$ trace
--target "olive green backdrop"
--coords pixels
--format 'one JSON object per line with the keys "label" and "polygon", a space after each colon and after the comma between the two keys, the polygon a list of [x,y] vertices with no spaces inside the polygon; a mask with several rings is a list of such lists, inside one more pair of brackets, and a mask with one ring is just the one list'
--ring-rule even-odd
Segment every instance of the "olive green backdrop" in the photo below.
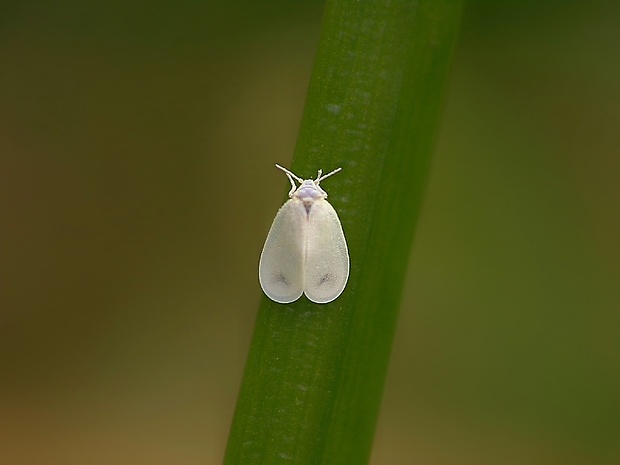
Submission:
{"label": "olive green backdrop", "polygon": [[[257,263],[262,243],[288,183],[272,165],[290,163],[320,28],[321,1],[236,2],[182,1],[130,2],[62,2],[4,2],[0,16],[0,462],[15,464],[219,464],[223,454],[259,298]],[[620,117],[620,7],[617,2],[541,1],[497,2],[469,1],[446,95],[442,127],[412,257],[371,464],[611,464],[620,461],[620,173]]]}

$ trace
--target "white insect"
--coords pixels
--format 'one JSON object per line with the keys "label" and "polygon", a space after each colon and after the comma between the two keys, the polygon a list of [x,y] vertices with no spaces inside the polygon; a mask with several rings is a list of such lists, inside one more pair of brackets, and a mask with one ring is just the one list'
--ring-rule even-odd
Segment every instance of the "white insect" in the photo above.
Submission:
{"label": "white insect", "polygon": [[[326,200],[328,194],[318,185],[322,180],[340,171],[341,167],[323,176],[320,169],[316,180],[304,180],[276,163],[276,167],[284,171],[291,183],[290,198],[279,210],[269,232],[261,254],[259,266],[259,279],[262,289],[269,298],[278,303],[289,303],[295,301],[304,293],[310,301],[317,303],[327,303],[336,299],[344,290],[349,274],[349,258],[347,246],[340,221],[335,210]],[[301,184],[298,188],[295,183],[294,179]]]}

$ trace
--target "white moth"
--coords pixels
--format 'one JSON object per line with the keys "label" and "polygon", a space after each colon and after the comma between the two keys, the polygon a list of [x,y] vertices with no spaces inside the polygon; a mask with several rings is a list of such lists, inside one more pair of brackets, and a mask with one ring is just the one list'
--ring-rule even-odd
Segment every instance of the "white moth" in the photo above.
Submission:
{"label": "white moth", "polygon": [[[349,258],[347,246],[341,224],[336,212],[326,199],[328,194],[318,185],[321,181],[341,170],[339,168],[325,175],[319,170],[316,180],[303,180],[288,170],[276,164],[287,176],[292,186],[289,195],[290,199],[281,207],[276,216],[269,232],[261,254],[259,266],[259,279],[262,289],[269,298],[278,303],[289,303],[295,301],[304,293],[310,301],[317,303],[327,303],[336,299],[343,291],[349,276]],[[301,184],[298,188],[293,180]]]}

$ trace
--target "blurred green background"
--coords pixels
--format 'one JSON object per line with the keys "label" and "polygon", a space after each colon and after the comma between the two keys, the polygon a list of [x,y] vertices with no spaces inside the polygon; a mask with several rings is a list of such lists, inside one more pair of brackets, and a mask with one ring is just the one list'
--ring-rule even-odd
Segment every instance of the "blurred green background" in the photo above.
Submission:
{"label": "blurred green background", "polygon": [[[257,261],[265,235],[288,186],[272,163],[290,164],[319,33],[322,1],[218,2],[188,0],[139,2],[62,0],[57,2],[2,2],[0,19],[0,464],[217,464],[221,462],[258,303]],[[620,123],[620,3],[612,1],[501,1],[468,1],[446,95],[438,148],[416,237],[371,464],[615,464],[620,462]]]}

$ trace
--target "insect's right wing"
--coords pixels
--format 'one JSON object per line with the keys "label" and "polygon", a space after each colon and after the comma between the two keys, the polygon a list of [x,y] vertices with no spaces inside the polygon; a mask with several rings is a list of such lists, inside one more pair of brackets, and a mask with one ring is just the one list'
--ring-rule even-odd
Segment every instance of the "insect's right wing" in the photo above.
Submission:
{"label": "insect's right wing", "polygon": [[300,200],[293,198],[288,201],[281,207],[276,216],[269,232],[261,254],[259,266],[259,279],[262,289],[269,298],[279,303],[289,303],[295,301],[302,295],[304,286],[303,267],[303,260],[306,220],[305,208]]}
{"label": "insect's right wing", "polygon": [[340,221],[334,208],[324,199],[319,199],[312,205],[307,228],[307,243],[304,284],[304,291],[309,300],[316,303],[327,303],[333,301],[344,291],[349,275],[349,258],[347,245]]}

